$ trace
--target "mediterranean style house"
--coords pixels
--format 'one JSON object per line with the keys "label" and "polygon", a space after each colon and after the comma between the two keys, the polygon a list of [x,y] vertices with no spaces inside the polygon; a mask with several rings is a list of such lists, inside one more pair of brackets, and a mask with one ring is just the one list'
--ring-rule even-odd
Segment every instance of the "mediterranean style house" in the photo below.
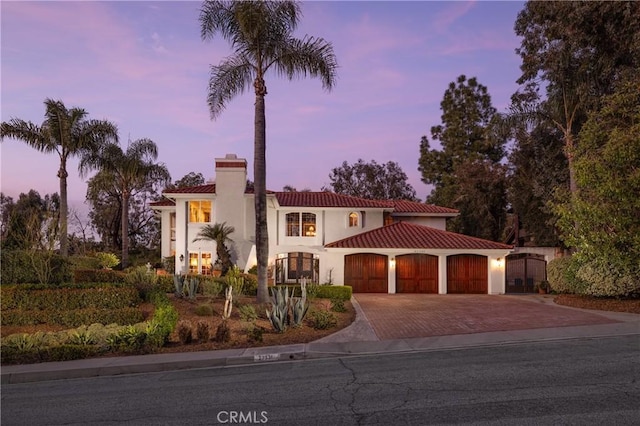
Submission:
{"label": "mediterranean style house", "polygon": [[[512,246],[446,231],[446,220],[459,214],[456,210],[416,202],[370,200],[328,192],[267,192],[270,281],[276,283],[294,283],[305,277],[314,282],[353,286],[353,292],[408,293],[464,293],[501,294],[505,292],[504,258],[512,251]],[[162,257],[175,256],[175,270],[184,273],[210,274],[216,257],[215,241],[193,241],[204,226],[223,222],[235,228],[229,245],[234,263],[246,271],[256,263],[255,244],[254,193],[247,189],[247,161],[229,153],[225,158],[215,158],[215,183],[164,191],[164,199],[151,205],[161,219]]]}

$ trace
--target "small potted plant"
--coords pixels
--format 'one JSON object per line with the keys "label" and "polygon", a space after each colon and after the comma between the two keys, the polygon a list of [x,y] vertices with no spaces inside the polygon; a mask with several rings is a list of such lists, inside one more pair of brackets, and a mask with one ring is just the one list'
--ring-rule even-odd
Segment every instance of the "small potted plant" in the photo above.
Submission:
{"label": "small potted plant", "polygon": [[550,288],[549,282],[546,280],[542,280],[537,286],[539,294],[546,294],[549,292]]}

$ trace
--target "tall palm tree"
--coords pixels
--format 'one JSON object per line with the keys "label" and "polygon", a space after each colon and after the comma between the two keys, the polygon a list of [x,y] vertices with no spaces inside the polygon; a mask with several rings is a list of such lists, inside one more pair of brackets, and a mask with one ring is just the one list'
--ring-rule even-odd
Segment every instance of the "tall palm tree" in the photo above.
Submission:
{"label": "tall palm tree", "polygon": [[297,26],[301,12],[298,3],[293,1],[205,1],[200,11],[201,35],[204,41],[211,39],[218,33],[231,44],[235,53],[216,66],[212,66],[209,84],[208,103],[212,119],[216,118],[231,99],[252,87],[255,93],[254,139],[254,170],[256,229],[255,235],[258,267],[258,302],[268,301],[267,279],[268,245],[266,202],[266,135],[265,96],[267,92],[264,75],[271,69],[291,80],[295,77],[308,75],[320,78],[324,89],[329,90],[335,85],[337,64],[332,45],[323,39],[306,36],[302,39],[293,38],[292,34]]}
{"label": "tall palm tree", "polygon": [[67,160],[74,156],[81,156],[88,152],[94,151],[106,143],[118,141],[117,129],[115,125],[107,121],[101,120],[86,120],[88,113],[83,109],[75,107],[68,110],[62,101],[47,98],[44,102],[46,110],[44,122],[40,126],[14,117],[0,125],[0,139],[7,137],[21,140],[39,151],[46,153],[56,152],[60,159],[60,165],[57,175],[60,182],[60,253],[63,257],[68,255],[68,239]]}
{"label": "tall palm tree", "polygon": [[130,143],[124,152],[118,144],[110,143],[102,149],[82,158],[80,165],[81,174],[85,176],[89,171],[94,170],[113,176],[114,182],[120,193],[122,205],[121,231],[122,235],[122,267],[126,268],[128,264],[129,238],[129,204],[131,197],[136,190],[151,182],[159,182],[166,185],[170,180],[170,175],[165,165],[156,163],[158,154],[156,144],[148,139],[140,139]]}
{"label": "tall palm tree", "polygon": [[224,276],[232,265],[229,250],[226,243],[234,241],[228,236],[235,231],[234,227],[225,223],[225,222],[204,226],[197,235],[193,242],[206,240],[207,241],[216,241],[216,263],[220,263],[221,267],[221,275]]}

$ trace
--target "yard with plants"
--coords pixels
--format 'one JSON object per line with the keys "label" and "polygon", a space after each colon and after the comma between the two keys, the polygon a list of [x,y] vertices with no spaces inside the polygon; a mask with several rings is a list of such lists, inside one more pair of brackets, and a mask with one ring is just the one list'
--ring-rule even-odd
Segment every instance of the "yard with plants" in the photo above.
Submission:
{"label": "yard with plants", "polygon": [[327,336],[349,325],[355,318],[355,312],[350,302],[351,287],[308,284],[271,288],[273,303],[257,304],[255,294],[255,277],[235,271],[225,278],[199,276],[175,277],[171,275],[157,276],[142,266],[127,273],[105,270],[75,272],[76,283],[53,286],[22,284],[1,286],[2,328],[2,364],[10,364],[58,361],[95,357],[212,350],[305,343]]}

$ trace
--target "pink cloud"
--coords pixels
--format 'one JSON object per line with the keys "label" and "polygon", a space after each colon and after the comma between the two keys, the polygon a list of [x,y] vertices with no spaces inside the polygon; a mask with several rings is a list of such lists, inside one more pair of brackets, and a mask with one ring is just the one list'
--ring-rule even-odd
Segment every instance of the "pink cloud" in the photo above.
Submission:
{"label": "pink cloud", "polygon": [[447,3],[446,8],[436,14],[435,18],[432,24],[433,25],[433,29],[439,33],[446,32],[452,24],[465,15],[474,8],[476,1],[468,1],[466,2],[451,2]]}

